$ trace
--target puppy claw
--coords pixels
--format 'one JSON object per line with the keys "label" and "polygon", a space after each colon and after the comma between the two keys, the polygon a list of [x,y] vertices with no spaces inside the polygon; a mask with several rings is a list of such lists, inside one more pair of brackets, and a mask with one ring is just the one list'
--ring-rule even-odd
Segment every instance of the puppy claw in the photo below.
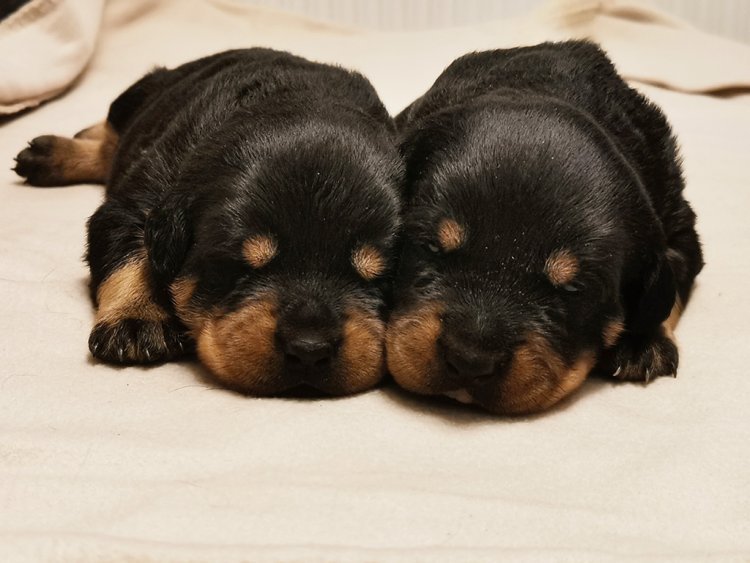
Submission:
{"label": "puppy claw", "polygon": [[611,373],[613,377],[620,380],[639,381],[647,384],[659,377],[667,376],[676,377],[679,357],[675,343],[663,333],[660,333],[648,338],[636,335],[626,335],[612,348],[606,351],[602,357],[599,364],[602,374]]}

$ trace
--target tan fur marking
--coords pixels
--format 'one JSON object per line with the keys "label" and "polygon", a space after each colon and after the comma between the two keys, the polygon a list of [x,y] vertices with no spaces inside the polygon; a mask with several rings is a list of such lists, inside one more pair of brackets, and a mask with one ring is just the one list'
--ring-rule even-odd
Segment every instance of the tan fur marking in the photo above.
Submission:
{"label": "tan fur marking", "polygon": [[602,334],[602,338],[605,348],[610,348],[616,344],[625,327],[622,319],[616,319],[608,322],[605,326]]}
{"label": "tan fur marking", "polygon": [[207,313],[191,306],[190,301],[195,292],[197,284],[197,280],[193,278],[188,277],[184,278],[179,278],[170,284],[170,292],[177,316],[191,331],[194,336],[198,334],[207,315]]}
{"label": "tan fur marking", "polygon": [[440,222],[438,229],[438,239],[442,248],[446,252],[450,252],[459,248],[464,244],[466,237],[465,229],[457,222],[454,219],[446,218]]}
{"label": "tan fur marking", "polygon": [[343,393],[357,393],[373,387],[383,378],[385,370],[385,356],[384,347],[385,325],[380,319],[373,315],[357,309],[349,309],[343,328],[343,338],[340,352],[340,376],[344,382],[343,387]]}
{"label": "tan fur marking", "polygon": [[546,338],[537,334],[529,334],[525,344],[521,345],[514,355],[509,373],[501,382],[495,404],[489,406],[493,411],[503,414],[528,414],[542,411],[550,407],[577,389],[584,381],[595,364],[596,356],[591,352],[584,352],[570,367],[566,366],[563,360],[553,351]]}
{"label": "tan fur marking", "polygon": [[274,299],[268,297],[263,299],[249,301],[240,309],[227,315],[206,318],[197,340],[197,352],[202,362],[210,369],[214,376],[226,386],[244,392],[259,395],[264,395],[275,392],[274,380],[281,367],[281,360],[275,349],[274,337],[277,323],[277,307]]}
{"label": "tan fur marking", "polygon": [[186,310],[196,288],[197,282],[194,278],[179,278],[170,285],[170,290],[177,312]]}
{"label": "tan fur marking", "polygon": [[584,382],[596,363],[596,355],[589,351],[582,354],[571,367],[561,374],[558,380],[558,386],[548,397],[546,402],[541,404],[540,410],[547,409],[569,395],[580,387]]}
{"label": "tan fur marking", "polygon": [[562,285],[567,284],[574,280],[579,271],[579,261],[569,250],[564,249],[553,252],[548,258],[545,264],[545,273],[554,285]]}
{"label": "tan fur marking", "polygon": [[254,268],[260,268],[268,264],[276,255],[278,251],[278,246],[276,242],[271,236],[265,235],[259,235],[247,239],[243,244],[243,254],[247,262]]}
{"label": "tan fur marking", "polygon": [[355,251],[352,256],[352,264],[360,276],[365,280],[369,281],[381,275],[385,269],[386,262],[381,252],[373,246],[366,244]]}
{"label": "tan fur marking", "polygon": [[437,341],[442,328],[441,314],[443,309],[439,303],[429,303],[417,309],[394,315],[389,323],[386,334],[386,356],[388,369],[398,384],[410,391],[429,394],[431,386],[431,378],[439,369],[439,361],[437,357]]}
{"label": "tan fur marking", "polygon": [[103,140],[110,134],[111,128],[107,121],[103,121],[80,131],[74,135],[74,139],[84,139]]}
{"label": "tan fur marking", "polygon": [[129,318],[148,321],[163,322],[168,319],[167,312],[153,301],[148,279],[148,267],[145,256],[140,254],[109,275],[100,285],[97,292],[98,309],[96,315],[96,323],[105,323],[110,324]]}
{"label": "tan fur marking", "polygon": [[674,331],[681,317],[683,310],[683,305],[680,298],[678,296],[669,316],[662,324],[666,336],[672,340],[675,341]]}
{"label": "tan fur marking", "polygon": [[54,146],[52,160],[62,180],[69,183],[82,183],[86,182],[105,183],[108,178],[119,139],[117,135],[108,123],[102,123],[83,131],[75,138],[71,139],[58,137]]}

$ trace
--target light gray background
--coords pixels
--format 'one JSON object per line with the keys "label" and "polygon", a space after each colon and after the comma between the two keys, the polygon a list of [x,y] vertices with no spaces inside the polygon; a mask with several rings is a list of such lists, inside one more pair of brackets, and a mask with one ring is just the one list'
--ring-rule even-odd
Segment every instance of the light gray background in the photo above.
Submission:
{"label": "light gray background", "polygon": [[[250,3],[269,6],[300,13],[319,19],[377,29],[391,30],[420,29],[477,23],[485,20],[519,15],[543,4],[548,0],[244,0]],[[640,0],[644,4],[649,4],[687,20],[700,29],[750,43],[750,0]]]}

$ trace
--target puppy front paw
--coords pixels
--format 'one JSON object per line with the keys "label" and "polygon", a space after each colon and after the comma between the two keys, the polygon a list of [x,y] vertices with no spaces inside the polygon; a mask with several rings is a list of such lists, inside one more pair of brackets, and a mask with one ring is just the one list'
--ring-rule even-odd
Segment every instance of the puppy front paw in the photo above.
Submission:
{"label": "puppy front paw", "polygon": [[674,340],[665,334],[662,327],[658,334],[650,337],[626,334],[619,340],[616,346],[605,352],[599,363],[599,372],[620,380],[649,382],[655,378],[665,376],[676,377],[679,360],[678,350]]}
{"label": "puppy front paw", "polygon": [[111,322],[99,322],[92,330],[89,340],[89,348],[93,356],[108,363],[125,364],[149,364],[169,361],[177,358],[191,351],[193,346],[191,340],[184,330],[175,323],[131,318],[124,318]]}

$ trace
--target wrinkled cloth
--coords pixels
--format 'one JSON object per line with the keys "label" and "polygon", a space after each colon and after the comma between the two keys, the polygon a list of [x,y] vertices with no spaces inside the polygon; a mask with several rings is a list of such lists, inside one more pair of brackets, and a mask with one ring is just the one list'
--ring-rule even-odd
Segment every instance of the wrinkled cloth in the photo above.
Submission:
{"label": "wrinkled cloth", "polygon": [[32,107],[59,94],[71,85],[80,74],[93,54],[99,30],[104,0],[32,0],[0,22],[0,106],[0,115],[10,114]]}
{"label": "wrinkled cloth", "polygon": [[[345,28],[223,0],[113,0],[106,5],[97,48],[85,72],[66,94],[0,126],[0,139],[0,347],[0,562],[187,562],[353,561],[416,562],[677,560],[746,561],[750,556],[750,387],[747,321],[750,311],[746,281],[750,275],[750,180],[747,133],[750,129],[750,47],[704,34],[633,2],[560,1],[527,16],[456,29],[406,33],[377,33]],[[514,419],[499,418],[446,401],[428,401],[401,392],[391,385],[354,397],[328,400],[254,399],[219,388],[192,362],[123,369],[93,362],[86,347],[92,320],[83,255],[86,221],[102,200],[102,187],[86,185],[47,190],[24,186],[9,169],[14,155],[36,134],[70,134],[103,118],[113,97],[156,64],[173,65],[223,49],[258,45],[286,49],[309,58],[356,68],[368,75],[394,114],[426,90],[450,60],[468,51],[584,36],[599,40],[631,83],[664,108],[680,140],[687,182],[686,195],[696,210],[707,263],[677,332],[682,358],[677,379],[662,378],[647,386],[592,379],[573,397],[544,415]]]}

